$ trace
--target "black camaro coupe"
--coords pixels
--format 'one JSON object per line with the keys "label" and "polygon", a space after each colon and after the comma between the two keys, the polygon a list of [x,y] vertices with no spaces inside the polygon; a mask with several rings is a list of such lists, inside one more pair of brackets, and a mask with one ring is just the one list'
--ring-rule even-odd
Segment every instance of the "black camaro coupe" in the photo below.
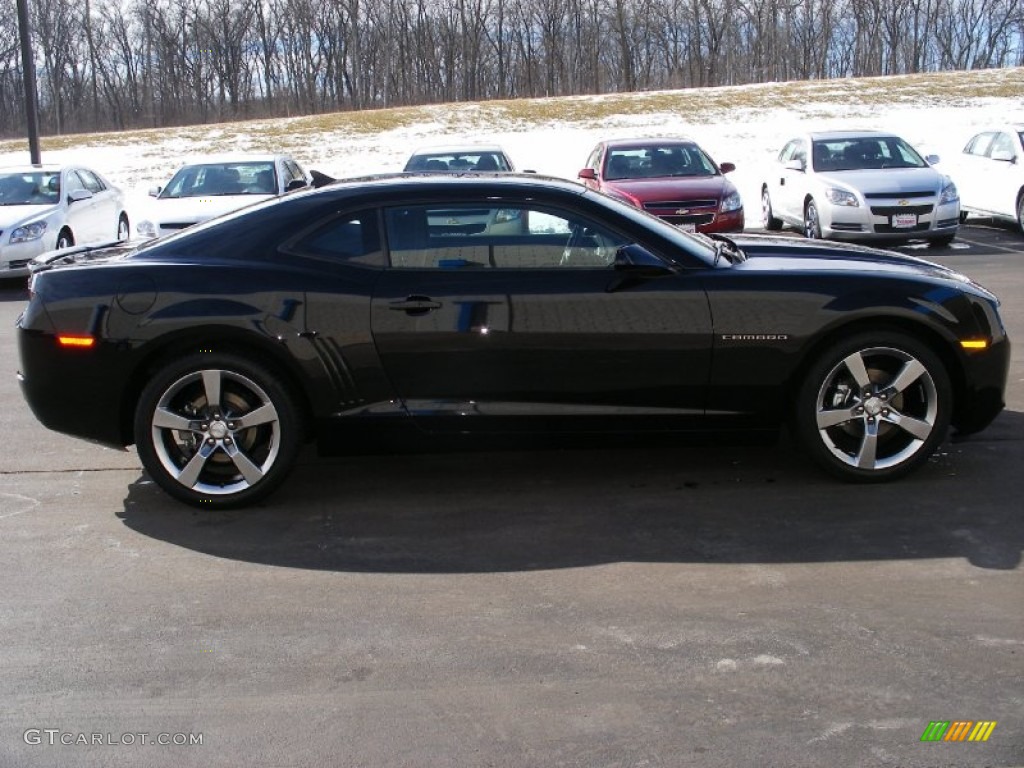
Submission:
{"label": "black camaro coupe", "polygon": [[42,424],[61,432],[120,447],[134,443],[147,472],[171,495],[191,504],[222,508],[252,503],[281,485],[304,441],[315,439],[322,450],[354,450],[378,437],[430,446],[473,434],[497,441],[504,436],[716,432],[771,434],[788,423],[807,452],[828,471],[851,481],[877,481],[901,477],[927,460],[951,425],[964,434],[985,428],[1002,409],[1010,346],[992,294],[959,273],[912,257],[854,246],[753,235],[697,237],[574,183],[532,176],[458,177],[399,175],[341,182],[262,203],[133,250],[58,252],[35,267],[29,304],[18,322],[23,393]]}

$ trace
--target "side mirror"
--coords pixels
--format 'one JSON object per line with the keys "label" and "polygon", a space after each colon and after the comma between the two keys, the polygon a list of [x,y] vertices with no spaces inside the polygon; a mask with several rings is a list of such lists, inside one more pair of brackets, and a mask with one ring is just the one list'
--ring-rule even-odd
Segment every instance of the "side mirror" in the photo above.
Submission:
{"label": "side mirror", "polygon": [[728,162],[722,162],[719,167],[722,174],[726,174],[735,171],[736,167],[734,163]]}
{"label": "side mirror", "polygon": [[68,194],[68,202],[69,204],[93,198],[93,193],[86,189],[79,189],[73,191]]}
{"label": "side mirror", "polygon": [[660,258],[638,244],[632,243],[620,247],[616,252],[613,267],[618,271],[626,272],[632,275],[654,277],[672,273],[670,267]]}
{"label": "side mirror", "polygon": [[993,151],[990,157],[992,160],[1002,162],[1014,163],[1016,159],[1014,155],[1010,150],[1001,149]]}
{"label": "side mirror", "polygon": [[926,162],[927,162],[931,165],[937,165],[940,161],[940,157],[935,154],[930,154],[925,157]]}
{"label": "side mirror", "polygon": [[580,170],[578,174],[578,179],[589,180],[593,181],[597,179],[596,172],[591,168],[585,168]]}
{"label": "side mirror", "polygon": [[285,189],[286,192],[290,192],[296,190],[305,188],[308,186],[307,182],[303,179],[294,179],[289,181]]}
{"label": "side mirror", "polygon": [[154,186],[149,188],[148,193],[149,196],[156,197],[160,194],[162,190],[162,186]]}
{"label": "side mirror", "polygon": [[788,161],[784,165],[784,169],[792,171],[805,172],[805,161],[797,159],[793,159]]}

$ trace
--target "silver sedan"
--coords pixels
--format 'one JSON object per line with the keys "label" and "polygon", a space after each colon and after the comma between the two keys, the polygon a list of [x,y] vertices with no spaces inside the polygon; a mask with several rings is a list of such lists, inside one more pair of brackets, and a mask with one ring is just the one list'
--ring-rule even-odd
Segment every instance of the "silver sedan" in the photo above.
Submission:
{"label": "silver sedan", "polygon": [[762,214],[764,226],[770,230],[779,230],[785,223],[798,227],[809,238],[827,238],[852,240],[925,239],[935,245],[946,245],[954,239],[959,225],[960,203],[957,189],[952,180],[932,167],[939,157],[923,158],[903,139],[887,133],[871,131],[808,133],[793,139],[784,146],[762,186]]}

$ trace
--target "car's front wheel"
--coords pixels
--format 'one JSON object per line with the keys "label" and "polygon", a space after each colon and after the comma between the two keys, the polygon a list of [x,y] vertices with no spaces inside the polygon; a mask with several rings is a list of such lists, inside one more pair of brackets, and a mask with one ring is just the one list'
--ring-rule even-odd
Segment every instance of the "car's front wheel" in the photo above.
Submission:
{"label": "car's front wheel", "polygon": [[128,217],[125,213],[121,213],[118,222],[116,237],[118,242],[126,242],[130,237],[130,226]]}
{"label": "car's front wheel", "polygon": [[774,216],[769,190],[766,185],[762,191],[762,222],[765,229],[769,231],[777,231],[781,229],[784,221]]}
{"label": "car's front wheel", "polygon": [[805,206],[804,225],[804,234],[809,239],[821,239],[822,233],[820,219],[820,215],[814,200],[808,200]]}
{"label": "car's front wheel", "polygon": [[1024,188],[1018,193],[1017,208],[1017,219],[1018,225],[1022,232],[1024,232]]}
{"label": "car's front wheel", "polygon": [[55,246],[56,249],[61,249],[70,247],[74,245],[74,238],[70,230],[63,228],[59,234]]}
{"label": "car's front wheel", "polygon": [[252,503],[267,496],[281,484],[291,468],[301,443],[300,415],[290,390],[271,370],[232,354],[198,354],[167,365],[154,375],[141,394],[135,414],[134,433],[140,459],[150,476],[168,493],[181,501],[205,508],[228,508]]}
{"label": "car's front wheel", "polygon": [[864,482],[884,481],[904,476],[926,461],[944,438],[951,417],[952,397],[949,376],[939,357],[925,344],[912,336],[894,331],[860,332],[819,357],[809,369],[797,395],[796,431],[801,444],[824,469],[846,480]]}

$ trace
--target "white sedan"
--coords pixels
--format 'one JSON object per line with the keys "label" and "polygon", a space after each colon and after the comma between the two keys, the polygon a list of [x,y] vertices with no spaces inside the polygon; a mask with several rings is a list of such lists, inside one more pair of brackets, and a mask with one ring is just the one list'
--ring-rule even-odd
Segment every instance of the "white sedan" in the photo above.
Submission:
{"label": "white sedan", "polygon": [[28,263],[34,257],[47,251],[72,245],[127,240],[129,236],[129,220],[125,211],[123,193],[98,173],[80,166],[21,166],[0,169],[0,278],[21,276],[29,273]]}
{"label": "white sedan", "polygon": [[144,238],[160,237],[271,197],[308,186],[312,177],[293,159],[287,155],[238,154],[206,157],[186,164],[177,171],[166,185],[150,189],[151,201],[137,227],[137,234]]}
{"label": "white sedan", "polygon": [[970,139],[951,170],[960,190],[962,212],[1013,220],[1024,232],[1024,124],[1015,124],[983,131]]}
{"label": "white sedan", "polygon": [[799,227],[807,237],[855,240],[927,239],[931,245],[946,245],[953,240],[958,230],[960,209],[959,194],[952,180],[931,166],[939,160],[935,155],[924,159],[904,140],[891,134],[874,131],[833,131],[807,134],[793,139],[785,145],[762,186],[762,219],[767,230],[778,230],[786,223]]}

